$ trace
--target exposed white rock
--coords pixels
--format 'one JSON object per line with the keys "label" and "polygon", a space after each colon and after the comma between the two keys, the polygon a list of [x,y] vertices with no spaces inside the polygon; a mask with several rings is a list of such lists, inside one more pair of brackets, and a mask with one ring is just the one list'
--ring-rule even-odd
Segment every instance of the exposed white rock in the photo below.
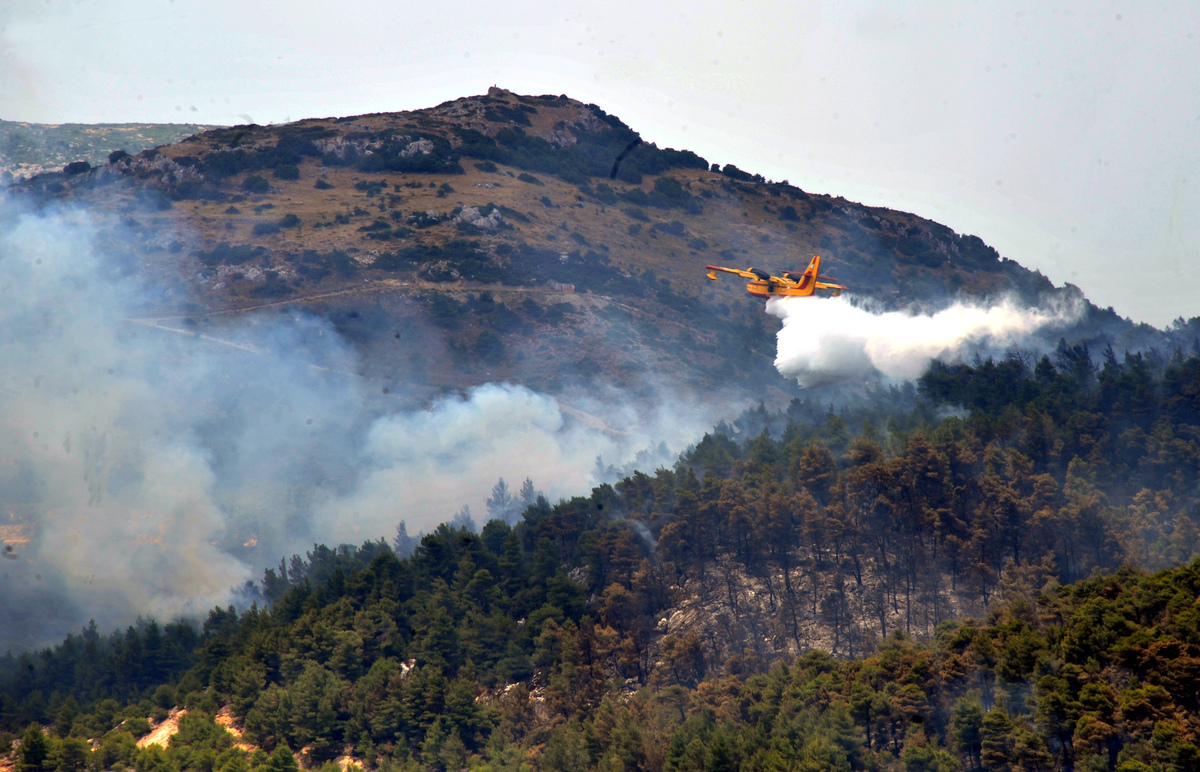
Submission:
{"label": "exposed white rock", "polygon": [[405,158],[414,156],[418,153],[425,155],[430,155],[434,149],[434,145],[432,141],[423,138],[410,142],[400,154],[400,156]]}
{"label": "exposed white rock", "polygon": [[493,230],[505,226],[505,221],[499,210],[494,210],[486,216],[481,213],[478,207],[465,207],[454,219],[454,221],[471,225],[482,230]]}
{"label": "exposed white rock", "polygon": [[334,137],[315,140],[314,145],[323,155],[332,155],[342,160],[346,160],[349,154],[367,155],[379,147],[379,142],[349,141],[341,137]]}

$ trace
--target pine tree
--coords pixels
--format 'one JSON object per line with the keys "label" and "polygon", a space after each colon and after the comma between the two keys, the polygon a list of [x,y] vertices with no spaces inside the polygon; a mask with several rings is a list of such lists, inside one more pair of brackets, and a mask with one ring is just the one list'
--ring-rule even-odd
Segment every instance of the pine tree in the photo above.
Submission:
{"label": "pine tree", "polygon": [[403,558],[410,557],[420,542],[422,534],[419,533],[415,538],[408,535],[406,521],[401,521],[397,527],[397,533],[393,540],[393,550],[398,557]]}
{"label": "pine tree", "polygon": [[465,529],[471,532],[477,532],[477,526],[473,517],[469,506],[464,505],[462,509],[454,515],[451,524],[458,528]]}
{"label": "pine tree", "polygon": [[519,495],[522,504],[526,506],[532,505],[540,494],[534,487],[531,478],[527,478],[523,483],[520,490]]}
{"label": "pine tree", "polygon": [[50,751],[49,744],[41,726],[35,723],[27,728],[22,740],[17,768],[18,772],[44,772],[47,768],[47,762]]}
{"label": "pine tree", "polygon": [[[486,501],[489,518],[501,520],[510,524],[514,524],[517,518],[520,501],[513,496],[505,480],[501,477],[493,488],[491,497]],[[527,479],[528,488],[532,490],[532,482]],[[524,484],[522,490],[522,496],[526,495]]]}

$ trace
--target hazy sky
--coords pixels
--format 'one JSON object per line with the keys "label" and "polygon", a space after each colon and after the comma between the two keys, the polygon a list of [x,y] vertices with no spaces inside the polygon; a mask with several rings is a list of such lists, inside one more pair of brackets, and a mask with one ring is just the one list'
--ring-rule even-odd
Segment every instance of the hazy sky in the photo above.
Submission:
{"label": "hazy sky", "polygon": [[816,191],[914,212],[983,238],[1003,254],[1060,282],[1075,282],[1097,304],[1160,326],[1200,311],[1200,2],[1095,2],[670,2],[304,2],[129,0],[0,0],[0,118],[44,122],[280,122],[300,118],[420,108],[499,85],[523,93],[561,93],[600,105],[658,144],[684,148]]}

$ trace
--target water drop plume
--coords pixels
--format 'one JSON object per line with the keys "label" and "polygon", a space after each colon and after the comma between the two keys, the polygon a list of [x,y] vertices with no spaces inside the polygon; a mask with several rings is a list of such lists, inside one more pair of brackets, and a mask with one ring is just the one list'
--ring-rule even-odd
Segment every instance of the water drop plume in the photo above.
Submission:
{"label": "water drop plume", "polygon": [[935,359],[956,360],[969,350],[981,348],[1001,348],[1018,344],[1044,328],[1067,323],[1078,315],[1071,305],[1025,308],[1008,299],[985,306],[962,301],[931,314],[881,310],[868,300],[857,301],[846,295],[836,298],[769,298],[766,312],[782,320],[783,325],[777,335],[776,368],[783,374],[794,378],[806,388],[832,385],[878,373],[896,380],[916,380]]}

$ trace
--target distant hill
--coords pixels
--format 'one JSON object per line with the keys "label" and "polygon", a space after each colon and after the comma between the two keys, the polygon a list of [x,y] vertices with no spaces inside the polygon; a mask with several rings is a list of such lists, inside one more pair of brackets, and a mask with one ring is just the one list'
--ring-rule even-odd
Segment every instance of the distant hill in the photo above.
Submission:
{"label": "distant hill", "polygon": [[[706,282],[707,262],[778,270],[805,265],[813,253],[825,256],[824,270],[862,294],[892,306],[945,304],[953,296],[991,297],[1014,294],[1031,304],[1078,289],[1054,287],[1044,276],[1003,258],[979,239],[917,216],[816,194],[681,150],[656,147],[605,110],[560,96],[523,96],[493,87],[487,94],[410,112],[304,120],[280,126],[242,126],[210,130],[158,148],[114,156],[101,167],[44,174],[18,188],[33,197],[81,202],[93,209],[107,239],[173,288],[167,301],[146,315],[219,328],[233,313],[288,304],[325,315],[360,349],[366,377],[436,392],[503,378],[549,392],[605,381],[628,387],[664,377],[683,389],[739,389],[755,399],[795,396],[800,388],[774,371],[774,327],[737,281]],[[1094,350],[1188,345],[1088,304],[1084,319],[1066,336],[1090,340]]]}
{"label": "distant hill", "polygon": [[92,166],[104,165],[112,152],[120,150],[130,153],[138,153],[146,149],[178,142],[186,137],[214,127],[194,124],[43,124],[0,120],[0,178],[14,178],[31,177],[45,172],[58,171],[69,163],[83,161]]}

